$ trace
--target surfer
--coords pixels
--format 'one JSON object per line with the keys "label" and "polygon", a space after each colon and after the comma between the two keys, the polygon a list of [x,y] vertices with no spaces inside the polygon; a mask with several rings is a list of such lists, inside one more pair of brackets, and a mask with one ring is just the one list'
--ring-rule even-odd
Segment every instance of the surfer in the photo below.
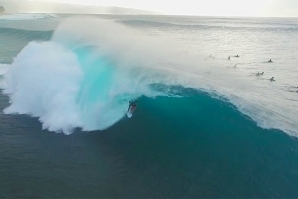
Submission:
{"label": "surfer", "polygon": [[230,56],[229,55],[228,60],[230,60]]}
{"label": "surfer", "polygon": [[127,114],[126,114],[128,118],[131,118],[133,114],[133,113],[137,107],[137,104],[136,104],[138,100],[131,100],[133,101],[129,101],[129,106],[127,112]]}
{"label": "surfer", "polygon": [[275,81],[274,77],[273,76],[270,80],[271,82]]}
{"label": "surfer", "polygon": [[237,55],[234,57],[238,57],[237,58],[241,56]]}
{"label": "surfer", "polygon": [[261,72],[259,72],[255,75],[258,76],[263,76],[264,74],[264,72],[259,73]]}
{"label": "surfer", "polygon": [[132,112],[137,108],[137,102],[138,102],[141,100],[139,98],[129,101],[128,113],[129,112],[133,113]]}
{"label": "surfer", "polygon": [[267,62],[269,63],[272,63],[273,61],[271,59]]}
{"label": "surfer", "polygon": [[128,111],[134,111],[136,109],[137,105],[136,106],[136,101],[129,101],[129,104]]}

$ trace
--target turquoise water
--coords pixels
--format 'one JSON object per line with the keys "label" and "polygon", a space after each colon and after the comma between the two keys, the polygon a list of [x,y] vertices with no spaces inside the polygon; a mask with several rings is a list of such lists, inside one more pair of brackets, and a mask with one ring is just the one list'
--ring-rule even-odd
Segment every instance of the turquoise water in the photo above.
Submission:
{"label": "turquoise water", "polygon": [[[279,197],[294,198],[298,196],[298,163],[297,116],[297,96],[295,92],[296,68],[291,65],[297,63],[296,50],[297,36],[292,38],[292,43],[277,43],[298,31],[294,28],[298,22],[294,19],[283,21],[279,19],[222,19],[212,18],[105,16],[99,17],[126,24],[125,28],[105,22],[100,24],[104,29],[83,31],[85,26],[74,27],[71,20],[57,27],[61,19],[57,17],[51,18],[34,19],[22,21],[1,21],[0,41],[5,42],[9,37],[12,42],[10,48],[1,46],[1,62],[8,65],[2,65],[3,92],[0,96],[0,106],[5,114],[0,114],[0,155],[1,159],[0,176],[0,197],[85,198],[111,197],[158,198],[198,198],[215,197],[228,198],[235,197],[250,198]],[[264,48],[273,50],[266,52],[248,38],[237,35],[250,35],[253,31],[254,37],[279,38],[278,42]],[[125,117],[128,101],[140,96],[137,109],[131,120]],[[273,85],[266,77],[256,77],[254,72],[262,70],[278,79]],[[178,51],[174,51],[156,43],[163,43],[167,36]],[[231,32],[238,38],[238,43],[225,45]],[[227,56],[240,53],[240,57],[228,61]],[[265,63],[267,56],[274,60],[274,64]],[[157,40],[144,39],[144,32]],[[17,29],[19,22],[26,28]],[[112,36],[120,32],[123,38]],[[136,50],[128,46],[138,46]],[[133,32],[132,27],[140,32]],[[27,44],[33,40],[38,42]],[[44,30],[48,22],[48,29]]]}

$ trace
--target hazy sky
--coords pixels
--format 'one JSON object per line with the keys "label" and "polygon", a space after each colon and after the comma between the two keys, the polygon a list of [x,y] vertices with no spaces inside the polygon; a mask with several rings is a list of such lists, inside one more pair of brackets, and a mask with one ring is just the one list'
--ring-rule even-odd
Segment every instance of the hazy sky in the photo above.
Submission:
{"label": "hazy sky", "polygon": [[[37,0],[40,1],[55,2],[77,4],[88,5],[111,6],[115,6],[140,9],[161,12],[166,14],[183,15],[192,15],[215,16],[248,16],[291,17],[298,17],[298,0]],[[27,1],[25,0],[6,0],[9,1]],[[38,1],[36,0],[30,0],[33,1]]]}

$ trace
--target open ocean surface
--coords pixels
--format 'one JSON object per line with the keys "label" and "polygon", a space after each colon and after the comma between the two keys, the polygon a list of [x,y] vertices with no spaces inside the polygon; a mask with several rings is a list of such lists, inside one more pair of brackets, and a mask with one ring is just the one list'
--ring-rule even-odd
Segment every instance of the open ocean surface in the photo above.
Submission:
{"label": "open ocean surface", "polygon": [[[284,18],[219,18],[164,16],[132,16],[102,15],[84,16],[29,14],[0,16],[0,85],[2,91],[0,95],[0,145],[0,198],[298,198],[298,19]],[[130,120],[126,116],[128,101],[139,98],[138,107]],[[276,81],[269,81],[272,76]]]}

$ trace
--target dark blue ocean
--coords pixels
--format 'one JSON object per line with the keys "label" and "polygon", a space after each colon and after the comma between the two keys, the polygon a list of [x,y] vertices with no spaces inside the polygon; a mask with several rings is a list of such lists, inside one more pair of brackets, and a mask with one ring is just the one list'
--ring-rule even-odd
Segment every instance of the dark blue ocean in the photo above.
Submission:
{"label": "dark blue ocean", "polygon": [[[285,18],[218,18],[163,16],[124,16],[108,15],[86,16],[52,15],[9,15],[0,17],[0,71],[1,75],[0,114],[0,198],[298,198],[298,67],[298,19]],[[125,117],[129,101],[138,98],[137,107],[131,119]],[[273,76],[276,81],[269,81]]]}

